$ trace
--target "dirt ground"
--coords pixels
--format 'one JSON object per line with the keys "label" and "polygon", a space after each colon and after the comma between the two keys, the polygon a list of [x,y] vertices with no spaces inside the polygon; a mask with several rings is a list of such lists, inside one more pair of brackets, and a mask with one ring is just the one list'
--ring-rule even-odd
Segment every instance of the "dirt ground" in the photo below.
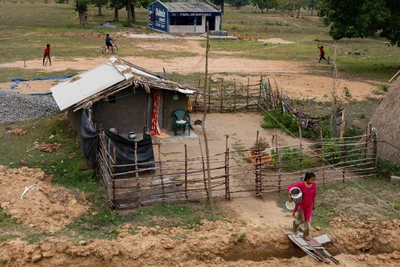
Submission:
{"label": "dirt ground", "polygon": [[[241,58],[239,53],[234,53],[222,51],[214,51],[211,48],[209,62],[209,73],[217,77],[224,77],[228,79],[236,78],[237,81],[246,84],[249,77],[252,82],[258,82],[261,74],[265,77],[274,77],[279,87],[289,96],[302,99],[311,97],[320,101],[328,101],[331,97],[332,79],[317,75],[310,75],[308,70],[310,66],[320,65],[315,61],[308,63],[271,60],[264,60]],[[162,73],[164,67],[167,73],[177,73],[185,75],[204,72],[205,58],[205,48],[196,40],[184,40],[186,39],[157,41],[144,39],[135,39],[135,44],[144,50],[171,51],[183,51],[197,53],[197,56],[166,59],[128,56],[123,58],[126,60],[157,73]],[[26,69],[35,69],[47,72],[54,71],[62,71],[68,69],[84,71],[106,62],[107,57],[89,58],[76,58],[70,61],[65,61],[56,57],[52,57],[52,66],[42,66],[41,59],[25,61]],[[367,97],[375,96],[371,92],[377,88],[370,83],[374,81],[362,82],[339,79],[338,95],[345,101],[349,100],[344,97],[343,89],[347,86],[352,96],[352,100],[363,100]],[[48,92],[53,84],[39,81],[29,81],[30,89],[22,86],[16,90],[25,93]],[[24,68],[24,61],[13,62],[0,64],[0,68]],[[261,41],[267,42],[288,44],[285,40],[275,38]],[[0,89],[10,90],[12,83],[0,83]],[[230,73],[226,77],[225,73]]]}
{"label": "dirt ground", "polygon": [[[165,229],[158,227],[153,228],[124,225],[120,230],[117,240],[93,240],[78,245],[54,238],[32,245],[18,239],[13,239],[0,244],[0,265],[11,266],[110,266],[302,266],[322,266],[310,257],[306,257],[293,246],[282,232],[282,228],[288,228],[293,218],[277,206],[274,197],[266,197],[262,200],[250,196],[245,198],[235,198],[231,201],[220,204],[227,213],[241,221],[231,220],[212,222],[206,221],[196,229],[177,228]],[[84,196],[72,193],[63,188],[52,186],[43,172],[29,169],[11,170],[0,166],[0,197],[1,207],[14,217],[30,228],[52,232],[58,231],[88,209]],[[334,223],[334,230],[330,234],[335,244],[330,248],[337,253],[342,266],[400,266],[400,243],[397,238],[400,233],[400,224],[396,221],[380,224],[374,221],[367,224],[337,219]],[[280,88],[291,97],[298,98],[307,98],[312,97],[317,100],[329,101],[332,82],[330,78],[308,74],[309,63],[303,63],[280,61],[270,61],[241,58],[229,53],[224,56],[211,57],[209,68],[210,74],[232,73],[228,76],[246,84],[248,76],[253,81],[259,80],[260,74],[275,78]],[[225,135],[230,135],[230,146],[232,150],[235,143],[248,148],[255,143],[257,129],[262,137],[271,140],[273,134],[279,134],[280,145],[295,144],[298,140],[277,130],[265,130],[260,127],[263,118],[262,114],[239,114],[225,114],[222,121],[220,114],[209,114],[206,124],[211,144],[211,153],[219,153],[225,149]],[[155,72],[161,73],[164,66],[168,73],[190,74],[203,71],[205,62],[204,49],[194,40],[175,43],[171,46],[155,45],[148,41],[140,41],[138,45],[143,49],[196,51],[199,56],[163,60],[154,58],[138,57],[125,57],[126,60]],[[40,59],[26,62],[26,69],[38,69],[49,72],[71,69],[84,71],[108,61],[103,57],[91,59],[80,58],[70,61],[63,61],[53,57],[53,66],[43,67]],[[372,92],[376,87],[364,82],[340,80],[338,93],[344,98],[342,91],[344,87],[349,88],[354,100],[361,100],[372,96]],[[16,91],[27,93],[48,92],[55,81],[29,81],[29,86],[20,86]],[[0,68],[24,68],[24,62],[0,63]],[[180,150],[176,144],[166,144],[164,149],[170,153]],[[21,201],[21,195],[26,185],[31,185],[39,189],[35,191],[29,190]],[[10,90],[12,83],[2,83],[0,89]],[[193,113],[192,120],[202,119],[201,115]],[[360,254],[369,251],[376,253],[388,253],[378,255]],[[195,127],[196,133],[202,138],[200,129]],[[318,230],[312,229],[312,235],[319,235]],[[198,141],[192,141],[192,147],[198,146]]]}
{"label": "dirt ground", "polygon": [[[75,244],[52,238],[43,243],[30,245],[23,241],[15,240],[5,242],[0,245],[0,261],[7,266],[106,266],[255,266],[323,266],[310,257],[304,257],[295,250],[287,237],[277,227],[268,231],[258,228],[244,225],[240,222],[235,220],[224,220],[215,222],[203,221],[202,225],[192,229],[181,227],[169,228],[151,227],[137,227],[127,224],[122,227],[116,240],[96,240]],[[381,225],[377,223],[366,224],[360,223],[352,229],[343,228],[332,233],[336,245],[331,246],[330,250],[335,252],[337,260],[341,261],[341,266],[400,266],[400,241],[396,238],[400,233],[399,222],[395,221]],[[377,255],[361,254],[362,249],[388,253]]]}
{"label": "dirt ground", "polygon": [[[89,210],[89,208],[84,195],[80,193],[73,194],[68,190],[59,186],[53,186],[48,182],[52,179],[40,169],[32,169],[25,167],[18,169],[11,169],[4,166],[0,166],[0,206],[10,215],[24,225],[32,229],[52,233],[59,231],[81,214]],[[24,195],[22,195],[27,186],[31,187]]]}

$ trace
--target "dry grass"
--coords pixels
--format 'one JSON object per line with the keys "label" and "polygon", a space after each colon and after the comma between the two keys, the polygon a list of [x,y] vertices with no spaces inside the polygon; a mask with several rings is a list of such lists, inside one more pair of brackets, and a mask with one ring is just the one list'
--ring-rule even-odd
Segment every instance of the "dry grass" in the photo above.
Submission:
{"label": "dry grass", "polygon": [[[385,159],[389,160],[395,163],[400,164],[400,150],[395,147],[400,147],[400,142],[398,137],[400,136],[400,107],[398,101],[400,98],[400,80],[398,80],[393,83],[386,96],[381,103],[377,109],[371,120],[372,126],[377,129],[377,135],[379,141],[386,141],[384,142],[378,142],[378,156]],[[385,142],[392,144],[391,146]]]}

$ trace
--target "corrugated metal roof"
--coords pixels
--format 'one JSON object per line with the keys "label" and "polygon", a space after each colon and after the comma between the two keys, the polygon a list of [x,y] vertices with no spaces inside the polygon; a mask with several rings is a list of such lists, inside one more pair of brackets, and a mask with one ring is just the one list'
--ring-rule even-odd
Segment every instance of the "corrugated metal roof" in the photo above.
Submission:
{"label": "corrugated metal roof", "polygon": [[125,77],[110,63],[106,63],[97,67],[77,75],[67,81],[59,83],[50,89],[53,93],[53,97],[61,110],[63,110],[105,89],[120,82],[125,80]]}
{"label": "corrugated metal roof", "polygon": [[168,2],[170,3],[162,3],[167,7],[169,12],[178,13],[207,13],[220,12],[220,10],[212,5],[206,2],[190,3],[174,3]]}
{"label": "corrugated metal roof", "polygon": [[180,85],[174,82],[160,78],[153,73],[121,59],[113,57],[110,61],[97,67],[81,73],[75,76],[69,80],[58,84],[51,88],[53,96],[61,111],[75,105],[78,109],[82,107],[82,103],[93,101],[95,102],[98,98],[117,91],[122,90],[133,84],[138,86],[141,85],[149,88],[177,91],[186,94],[193,94],[195,91],[181,87]]}

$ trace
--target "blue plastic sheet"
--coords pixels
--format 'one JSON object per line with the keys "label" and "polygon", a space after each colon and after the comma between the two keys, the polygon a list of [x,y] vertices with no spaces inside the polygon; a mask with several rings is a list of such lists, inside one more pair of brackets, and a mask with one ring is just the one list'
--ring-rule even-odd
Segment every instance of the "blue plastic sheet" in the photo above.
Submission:
{"label": "blue plastic sheet", "polygon": [[11,82],[21,82],[25,81],[40,80],[62,80],[69,79],[73,77],[72,75],[67,75],[69,76],[53,76],[42,78],[35,78],[31,79],[17,78],[13,78],[12,77]]}

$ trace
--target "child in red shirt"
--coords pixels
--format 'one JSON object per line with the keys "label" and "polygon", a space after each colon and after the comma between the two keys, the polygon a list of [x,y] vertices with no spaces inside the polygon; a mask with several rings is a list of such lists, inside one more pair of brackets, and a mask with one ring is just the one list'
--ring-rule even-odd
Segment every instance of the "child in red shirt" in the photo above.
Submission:
{"label": "child in red shirt", "polygon": [[[50,44],[47,44],[45,49],[44,50],[43,62],[43,66],[45,66],[45,60],[47,57],[50,64],[51,67],[50,49]],[[47,62],[46,63],[47,65]]]}
{"label": "child in red shirt", "polygon": [[319,64],[321,60],[324,59],[326,61],[328,60],[324,57],[325,53],[323,47],[324,46],[319,46],[318,44],[318,47],[320,51],[320,55]]}
{"label": "child in red shirt", "polygon": [[298,182],[300,183],[293,184],[288,187],[289,195],[289,202],[293,201],[290,194],[290,190],[294,187],[300,188],[303,197],[301,203],[296,204],[293,215],[297,212],[298,216],[297,220],[293,222],[293,230],[296,235],[297,229],[300,224],[304,224],[304,239],[309,240],[310,223],[311,219],[312,213],[315,207],[316,189],[316,184],[315,182],[316,178],[314,172],[307,172],[304,181]]}

